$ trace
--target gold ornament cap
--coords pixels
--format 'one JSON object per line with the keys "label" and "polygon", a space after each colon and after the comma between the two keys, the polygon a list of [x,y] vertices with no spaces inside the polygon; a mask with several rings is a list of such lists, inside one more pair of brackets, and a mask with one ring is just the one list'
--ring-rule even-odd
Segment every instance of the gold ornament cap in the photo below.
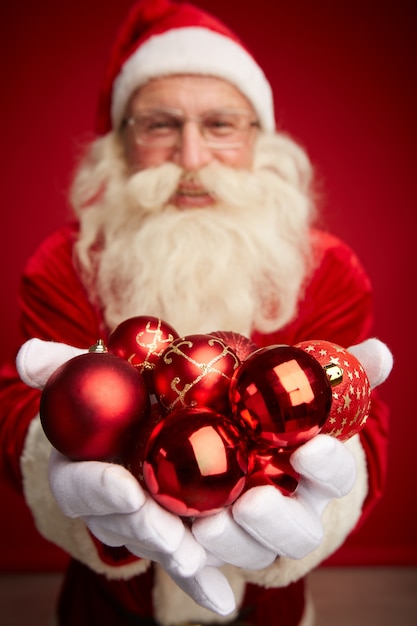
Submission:
{"label": "gold ornament cap", "polygon": [[106,346],[103,340],[99,339],[96,343],[89,347],[88,353],[96,353],[100,354],[107,353],[108,351]]}
{"label": "gold ornament cap", "polygon": [[327,376],[331,386],[336,386],[340,384],[343,380],[343,369],[339,365],[332,363],[329,364],[325,365],[324,364],[323,368]]}

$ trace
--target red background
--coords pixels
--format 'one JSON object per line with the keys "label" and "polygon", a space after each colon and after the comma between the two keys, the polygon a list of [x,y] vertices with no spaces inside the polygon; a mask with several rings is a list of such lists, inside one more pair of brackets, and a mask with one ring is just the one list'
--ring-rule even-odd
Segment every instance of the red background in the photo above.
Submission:
{"label": "red background", "polygon": [[[415,442],[417,438],[413,392],[416,388],[414,344],[414,317],[416,270],[414,215],[416,204],[416,83],[413,3],[353,0],[346,2],[303,0],[295,2],[201,0],[196,3],[217,14],[238,31],[256,55],[275,89],[277,123],[305,145],[318,171],[325,217],[331,228],[355,248],[374,282],[377,319],[374,333],[390,345],[395,357],[395,369],[381,393],[392,409],[390,469],[386,495],[364,527],[349,542],[338,562],[360,564],[417,564],[414,497],[417,492]],[[26,258],[48,232],[63,223],[68,211],[65,195],[79,146],[93,129],[96,97],[107,51],[115,31],[132,0],[61,0],[24,1],[1,3],[2,36],[1,45],[2,109],[1,119],[2,177],[0,240],[2,297],[1,316],[1,360],[14,350],[19,276]],[[63,557],[37,536],[30,523],[30,517],[17,498],[0,481],[0,570],[58,568]]]}

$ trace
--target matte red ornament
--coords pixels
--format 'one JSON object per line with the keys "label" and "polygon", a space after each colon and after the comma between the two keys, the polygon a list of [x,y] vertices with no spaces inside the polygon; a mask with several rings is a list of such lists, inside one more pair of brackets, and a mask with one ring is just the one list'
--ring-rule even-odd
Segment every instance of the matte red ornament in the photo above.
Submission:
{"label": "matte red ornament", "polygon": [[210,334],[219,338],[227,345],[232,348],[240,360],[240,361],[244,361],[249,355],[258,349],[258,346],[249,338],[241,334],[231,331],[215,331]]}
{"label": "matte red ornament", "polygon": [[169,414],[154,428],[146,447],[143,468],[144,479],[149,491],[156,501],[169,510],[183,517],[199,517],[214,513],[234,502],[244,488],[247,469],[247,451],[238,428],[228,417],[219,414],[208,408],[196,407],[194,408],[182,408]]}
{"label": "matte red ornament", "polygon": [[328,416],[331,405],[331,388],[328,378],[318,361],[299,348],[282,345],[277,345],[259,349],[247,358],[236,371],[232,378],[230,389],[230,398],[233,413],[246,427],[259,444],[274,447],[292,447],[304,443],[319,433]]}
{"label": "matte red ornament", "polygon": [[198,334],[187,336],[174,340],[169,347],[165,350],[156,364],[154,374],[154,386],[156,396],[162,405],[171,410],[181,407],[202,406],[209,407],[221,413],[227,413],[229,406],[228,390],[231,378],[235,369],[239,366],[240,362],[235,352],[220,339],[211,335]]}
{"label": "matte red ornament", "polygon": [[150,408],[149,396],[143,379],[139,372],[127,362],[111,354],[86,353],[71,359],[58,368],[49,378],[41,394],[40,409],[41,423],[47,437],[54,447],[72,460],[114,460],[122,456],[133,435],[142,421],[148,416]]}
{"label": "matte red ornament", "polygon": [[299,475],[294,469],[290,463],[289,459],[293,450],[283,449],[264,449],[260,448],[252,451],[250,455],[249,469],[245,487],[245,491],[253,487],[264,485],[271,485],[279,489],[284,495],[289,496],[293,494],[298,485]]}
{"label": "matte red ornament", "polygon": [[107,343],[108,351],[128,361],[139,370],[144,377],[150,393],[153,393],[153,371],[156,363],[162,353],[173,340],[180,337],[173,327],[159,318],[150,316],[136,316],[125,320],[116,327],[109,336]]}
{"label": "matte red ornament", "polygon": [[330,413],[322,429],[321,433],[331,435],[343,441],[348,439],[360,431],[365,424],[369,414],[371,402],[371,389],[369,380],[365,371],[358,359],[344,348],[337,344],[322,340],[314,340],[298,343],[297,346],[312,356],[330,373],[332,369],[340,371],[340,375],[332,384],[332,403]]}

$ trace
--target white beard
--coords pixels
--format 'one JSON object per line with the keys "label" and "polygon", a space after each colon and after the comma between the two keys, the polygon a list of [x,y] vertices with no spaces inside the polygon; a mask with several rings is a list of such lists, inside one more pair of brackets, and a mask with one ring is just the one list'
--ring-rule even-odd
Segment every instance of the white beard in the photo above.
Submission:
{"label": "white beard", "polygon": [[215,162],[198,172],[198,181],[219,201],[210,207],[180,210],[168,203],[184,171],[170,163],[129,176],[125,171],[116,137],[109,135],[95,143],[87,161],[81,165],[73,190],[73,202],[80,219],[81,231],[76,250],[81,274],[92,299],[102,310],[106,324],[110,330],[123,320],[136,315],[155,315],[168,322],[182,335],[220,330],[231,330],[247,335],[255,328],[262,332],[271,332],[283,326],[294,316],[310,257],[309,230],[313,211],[308,192],[311,171],[305,153],[290,140],[280,135],[263,137],[259,142],[252,172],[230,168]]}

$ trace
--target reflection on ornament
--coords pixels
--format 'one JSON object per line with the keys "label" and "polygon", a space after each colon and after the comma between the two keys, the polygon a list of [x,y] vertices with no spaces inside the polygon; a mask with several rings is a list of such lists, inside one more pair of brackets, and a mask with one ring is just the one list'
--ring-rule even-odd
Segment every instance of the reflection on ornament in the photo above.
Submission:
{"label": "reflection on ornament", "polygon": [[173,327],[159,318],[150,316],[137,316],[125,320],[113,330],[108,339],[107,345],[108,351],[128,361],[142,373],[151,393],[153,392],[153,371],[156,363],[162,353],[172,341],[179,336]]}
{"label": "reflection on ornament", "polygon": [[294,492],[298,484],[299,475],[291,465],[289,459],[293,450],[289,449],[255,448],[250,455],[249,468],[245,488],[247,490],[253,487],[264,485],[271,485],[279,489],[285,495],[289,496]]}
{"label": "reflection on ornament", "polygon": [[310,439],[318,433],[327,419],[331,405],[331,388],[327,376],[318,361],[299,348],[282,345],[276,345],[257,350],[242,363],[233,376],[230,387],[230,397],[233,414],[253,433],[253,437],[260,443],[279,448],[299,445]]}
{"label": "reflection on ornament", "polygon": [[182,408],[171,413],[158,423],[152,432],[146,445],[143,466],[144,479],[149,491],[156,501],[169,510],[181,516],[190,517],[197,517],[211,514],[232,503],[240,494],[244,488],[248,462],[247,451],[238,428],[230,419],[208,408],[197,407],[195,408]]}
{"label": "reflection on ornament", "polygon": [[154,377],[155,394],[161,404],[169,410],[181,407],[201,406],[210,407],[219,412],[227,413],[229,405],[228,393],[231,377],[240,362],[233,350],[218,338],[210,335],[198,334],[175,339],[163,353],[155,366]]}
{"label": "reflection on ornament", "polygon": [[315,358],[327,372],[328,365],[341,369],[342,375],[336,384],[332,383],[332,403],[330,412],[321,432],[335,437],[343,441],[348,439],[361,430],[365,424],[370,411],[371,397],[371,390],[369,380],[362,365],[355,356],[337,344],[322,340],[313,340],[297,343],[298,347]]}

